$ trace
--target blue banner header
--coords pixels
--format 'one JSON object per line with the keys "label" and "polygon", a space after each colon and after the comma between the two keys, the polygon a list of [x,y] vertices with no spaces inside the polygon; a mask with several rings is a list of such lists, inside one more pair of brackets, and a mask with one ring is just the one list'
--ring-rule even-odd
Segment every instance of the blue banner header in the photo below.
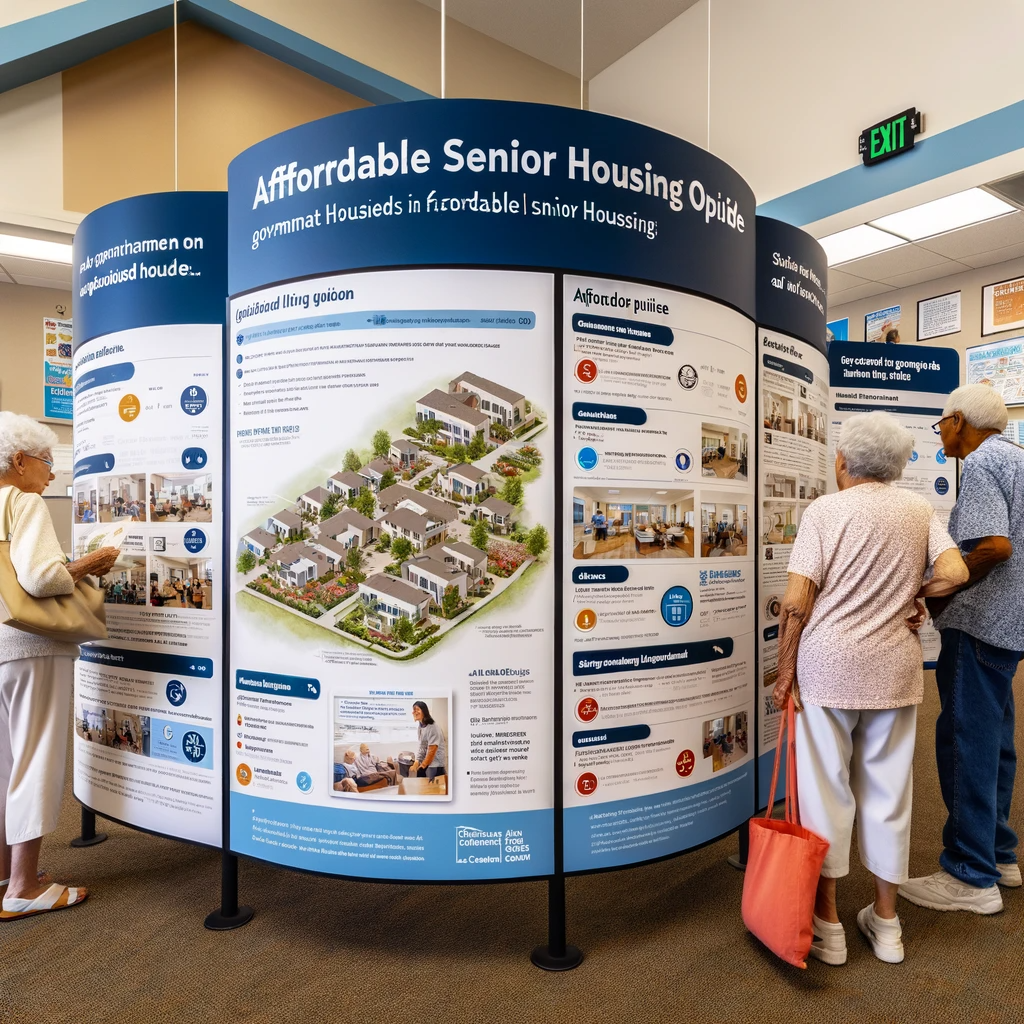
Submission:
{"label": "blue banner header", "polygon": [[[855,389],[859,392],[888,391],[919,392],[946,396],[959,385],[959,354],[953,349],[919,345],[909,346],[853,342],[833,342],[829,348],[830,388]],[[856,395],[838,396],[856,400]],[[921,410],[922,414],[931,414],[931,410]],[[852,408],[846,411],[871,411]],[[901,407],[900,412],[910,411]]]}

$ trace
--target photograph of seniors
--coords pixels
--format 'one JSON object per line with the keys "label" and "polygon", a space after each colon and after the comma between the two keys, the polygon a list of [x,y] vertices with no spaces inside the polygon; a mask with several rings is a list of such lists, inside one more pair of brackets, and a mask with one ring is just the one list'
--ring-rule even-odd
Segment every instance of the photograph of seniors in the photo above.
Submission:
{"label": "photograph of seniors", "polygon": [[82,703],[75,710],[75,732],[81,739],[114,749],[149,757],[151,750],[151,720],[149,716],[140,715],[120,709],[103,707]]}
{"label": "photograph of seniors", "polygon": [[151,555],[149,563],[149,604],[155,607],[212,611],[212,596],[213,562],[210,558],[194,557],[178,557],[163,555]]}
{"label": "photograph of seniors", "polygon": [[717,772],[742,759],[748,753],[747,719],[747,711],[742,711],[703,722],[702,728],[702,746],[704,758],[712,757],[712,771]]}
{"label": "photograph of seniors", "polygon": [[879,959],[896,964],[904,959],[902,931],[896,912],[897,889],[909,879],[912,780],[918,706],[923,700],[923,653],[918,631],[926,618],[922,599],[951,594],[968,580],[968,569],[938,514],[925,498],[895,486],[913,449],[913,436],[888,412],[851,415],[839,432],[835,468],[839,492],[822,496],[804,509],[788,564],[788,583],[781,603],[777,677],[772,696],[777,709],[795,701],[800,823],[829,843],[817,890],[811,955],[830,964],[846,963],[846,938],[836,910],[836,881],[849,873],[851,837],[855,820],[862,863],[874,876],[874,901],[861,909],[856,921]]}
{"label": "photograph of seniors", "polygon": [[146,479],[145,474],[99,476],[97,483],[98,506],[93,506],[97,514],[97,521],[101,523],[109,523],[125,521],[134,522],[147,522],[146,487]]}
{"label": "photograph of seniors", "polygon": [[694,494],[692,490],[587,487],[575,489],[573,497],[573,558],[579,560],[595,559],[621,561],[643,558],[693,558],[695,525]]}
{"label": "photograph of seniors", "polygon": [[151,473],[149,483],[149,505],[151,522],[213,522],[213,474],[180,472],[168,474]]}
{"label": "photograph of seniors", "polygon": [[748,477],[748,460],[749,434],[740,428],[711,423],[703,423],[701,428],[702,440],[701,464],[703,477],[746,481]]}
{"label": "photograph of seniors", "polygon": [[332,748],[332,795],[341,798],[418,801],[451,800],[450,777],[451,695],[424,695],[416,698],[360,695],[335,695],[334,700],[334,724]]}
{"label": "photograph of seniors", "polygon": [[75,481],[72,488],[73,510],[73,520],[76,525],[85,524],[91,525],[98,522],[99,493],[96,479],[84,478]]}
{"label": "photograph of seniors", "polygon": [[736,503],[736,495],[701,492],[701,558],[746,556],[748,552],[748,504]]}
{"label": "photograph of seniors", "polygon": [[145,606],[147,602],[146,573],[146,559],[142,556],[126,555],[122,553],[109,573],[99,579],[99,584],[106,594],[104,599],[107,604],[134,606]]}

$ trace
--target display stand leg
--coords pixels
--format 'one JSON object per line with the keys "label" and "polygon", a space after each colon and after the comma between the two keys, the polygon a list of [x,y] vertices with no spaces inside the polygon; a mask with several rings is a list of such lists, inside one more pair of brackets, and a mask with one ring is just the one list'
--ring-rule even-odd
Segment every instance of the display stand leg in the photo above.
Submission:
{"label": "display stand leg", "polygon": [[70,846],[76,848],[90,847],[103,842],[108,838],[107,833],[96,833],[96,814],[84,806],[81,806],[81,829],[80,836],[71,841]]}
{"label": "display stand leg", "polygon": [[250,921],[254,914],[253,907],[238,905],[238,858],[224,851],[222,860],[221,907],[206,917],[204,924],[207,929],[221,931],[241,927]]}
{"label": "display stand leg", "polygon": [[531,953],[531,960],[534,965],[542,969],[554,972],[572,970],[582,962],[583,954],[579,947],[566,944],[565,887],[565,875],[559,872],[548,881],[548,943],[534,948]]}
{"label": "display stand leg", "polygon": [[741,871],[745,871],[747,864],[749,849],[749,820],[742,824],[738,831],[739,845],[739,850],[737,854],[730,855],[728,858],[729,865]]}

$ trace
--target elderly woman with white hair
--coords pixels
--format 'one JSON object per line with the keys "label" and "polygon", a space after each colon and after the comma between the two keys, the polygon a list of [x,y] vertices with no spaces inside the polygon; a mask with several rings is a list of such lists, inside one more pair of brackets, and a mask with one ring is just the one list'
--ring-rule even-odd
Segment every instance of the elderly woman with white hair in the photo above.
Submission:
{"label": "elderly woman with white hair", "polygon": [[895,908],[898,885],[908,879],[913,764],[917,709],[923,698],[923,654],[917,631],[925,618],[921,598],[951,593],[967,579],[967,570],[954,543],[926,499],[895,486],[913,450],[913,438],[890,413],[875,412],[851,417],[840,431],[835,469],[839,492],[817,498],[803,513],[788,566],[789,578],[781,609],[778,678],[773,700],[781,708],[792,695],[798,709],[796,737],[799,772],[799,808],[802,824],[830,842],[815,900],[813,956],[832,965],[846,963],[846,937],[836,909],[836,880],[848,874],[852,828],[856,818],[861,861],[874,876],[875,900],[858,913],[857,923],[879,960],[896,963],[903,960],[902,932]]}
{"label": "elderly woman with white hair", "polygon": [[[58,885],[39,875],[38,866],[42,837],[56,828],[62,798],[73,680],[73,663],[79,648],[0,624],[0,893],[3,897],[0,919],[16,918],[77,905],[87,897],[86,888]],[[117,549],[106,547],[70,563],[66,562],[41,493],[53,478],[52,446],[58,441],[56,433],[29,417],[0,411],[0,536],[10,542],[10,555],[20,586],[33,597],[42,598],[71,594],[78,579],[108,572],[118,555]]]}

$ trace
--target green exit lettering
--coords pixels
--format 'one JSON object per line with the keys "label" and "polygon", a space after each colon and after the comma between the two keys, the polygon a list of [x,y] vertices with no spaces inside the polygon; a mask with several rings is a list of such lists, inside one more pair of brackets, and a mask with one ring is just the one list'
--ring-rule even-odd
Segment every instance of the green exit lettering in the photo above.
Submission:
{"label": "green exit lettering", "polygon": [[905,128],[906,114],[886,124],[872,128],[870,136],[870,159],[874,160],[887,154],[901,150],[905,144]]}

